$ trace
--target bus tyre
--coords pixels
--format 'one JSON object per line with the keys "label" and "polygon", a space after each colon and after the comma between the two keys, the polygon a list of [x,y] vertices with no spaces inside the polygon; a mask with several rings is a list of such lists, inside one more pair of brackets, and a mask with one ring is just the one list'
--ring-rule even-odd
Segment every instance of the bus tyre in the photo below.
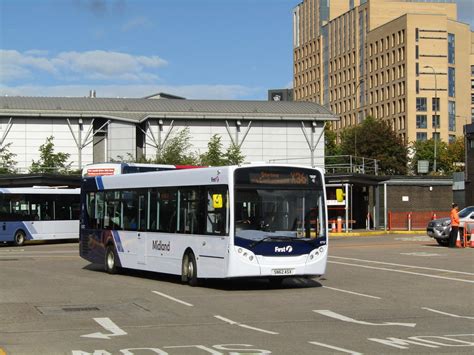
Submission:
{"label": "bus tyre", "polygon": [[186,253],[183,259],[182,274],[182,280],[183,282],[187,282],[190,286],[195,287],[193,286],[198,286],[199,282],[199,281],[197,277],[197,266],[195,257],[193,253],[191,252],[187,252],[189,253]]}
{"label": "bus tyre", "polygon": [[105,271],[110,274],[116,274],[118,271],[117,261],[117,257],[113,245],[108,245],[106,249],[105,256]]}
{"label": "bus tyre", "polygon": [[22,246],[24,243],[26,238],[25,233],[21,230],[17,230],[14,236],[14,245],[18,246]]}

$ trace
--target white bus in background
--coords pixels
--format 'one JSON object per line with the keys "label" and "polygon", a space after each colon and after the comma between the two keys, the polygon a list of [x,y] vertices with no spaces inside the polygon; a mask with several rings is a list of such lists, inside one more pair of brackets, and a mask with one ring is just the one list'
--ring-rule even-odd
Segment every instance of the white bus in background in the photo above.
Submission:
{"label": "white bus in background", "polygon": [[327,211],[323,171],[302,166],[261,164],[238,166],[179,170],[142,174],[83,178],[81,190],[81,208],[80,255],[88,261],[105,265],[105,270],[114,274],[120,267],[180,275],[183,281],[195,286],[202,278],[268,277],[272,281],[280,282],[283,277],[321,275],[325,273],[328,251]]}
{"label": "white bus in background", "polygon": [[0,188],[0,242],[12,243],[18,246],[23,245],[26,241],[39,240],[79,239],[80,189],[49,187],[26,187],[24,188]]}
{"label": "white bus in background", "polygon": [[96,163],[87,165],[83,168],[82,172],[82,176],[85,177],[104,176],[125,174],[158,171],[193,168],[195,168],[198,166],[178,165],[157,164],[141,163],[108,162],[110,163]]}

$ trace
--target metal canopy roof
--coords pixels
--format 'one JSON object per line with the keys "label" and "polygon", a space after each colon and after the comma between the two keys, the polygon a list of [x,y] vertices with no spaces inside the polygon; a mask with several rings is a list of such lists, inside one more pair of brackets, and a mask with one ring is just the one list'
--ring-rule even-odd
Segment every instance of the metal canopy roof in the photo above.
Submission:
{"label": "metal canopy roof", "polygon": [[336,120],[340,118],[321,105],[311,102],[291,102],[223,100],[199,100],[165,99],[158,100],[137,98],[117,98],[57,97],[21,97],[0,97],[0,116],[34,116],[57,117],[100,117],[139,122],[152,118],[217,119],[228,119],[307,120],[315,120],[319,121]]}

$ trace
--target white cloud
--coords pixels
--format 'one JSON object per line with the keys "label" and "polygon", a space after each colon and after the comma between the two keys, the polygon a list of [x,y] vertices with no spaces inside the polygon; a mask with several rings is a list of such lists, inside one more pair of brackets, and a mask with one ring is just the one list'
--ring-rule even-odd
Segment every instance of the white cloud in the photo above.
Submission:
{"label": "white cloud", "polygon": [[0,80],[4,82],[27,77],[31,75],[32,71],[38,70],[50,73],[55,73],[56,69],[48,59],[43,57],[39,57],[35,54],[23,54],[15,50],[0,50]]}
{"label": "white cloud", "polygon": [[267,94],[266,89],[258,88],[253,88],[237,85],[185,85],[181,86],[163,85],[92,85],[60,85],[50,86],[28,85],[10,87],[8,86],[0,86],[0,96],[23,96],[80,97],[88,96],[90,90],[96,90],[97,97],[121,97],[138,98],[161,92],[165,92],[171,94],[181,96],[190,99],[214,99],[218,100],[249,99],[258,99],[265,100]]}
{"label": "white cloud", "polygon": [[37,50],[29,51],[22,53],[15,50],[0,50],[0,77],[3,82],[30,77],[33,81],[35,76],[45,73],[54,74],[56,79],[69,80],[85,79],[94,80],[115,81],[119,80],[137,82],[143,81],[148,82],[158,80],[158,75],[153,71],[168,64],[165,60],[157,56],[136,56],[125,53],[99,50],[82,52],[63,52],[55,56],[48,56],[48,53]]}

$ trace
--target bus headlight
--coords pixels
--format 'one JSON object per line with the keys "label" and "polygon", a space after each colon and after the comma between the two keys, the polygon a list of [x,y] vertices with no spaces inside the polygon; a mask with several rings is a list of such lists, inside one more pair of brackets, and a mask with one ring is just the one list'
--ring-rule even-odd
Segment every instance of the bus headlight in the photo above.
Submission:
{"label": "bus headlight", "polygon": [[251,251],[247,249],[240,247],[235,247],[235,249],[238,255],[244,259],[250,261],[250,262],[254,262],[256,261],[256,257],[254,253]]}
{"label": "bus headlight", "polygon": [[323,254],[325,250],[324,246],[322,246],[318,248],[313,250],[309,255],[309,260],[312,260]]}

